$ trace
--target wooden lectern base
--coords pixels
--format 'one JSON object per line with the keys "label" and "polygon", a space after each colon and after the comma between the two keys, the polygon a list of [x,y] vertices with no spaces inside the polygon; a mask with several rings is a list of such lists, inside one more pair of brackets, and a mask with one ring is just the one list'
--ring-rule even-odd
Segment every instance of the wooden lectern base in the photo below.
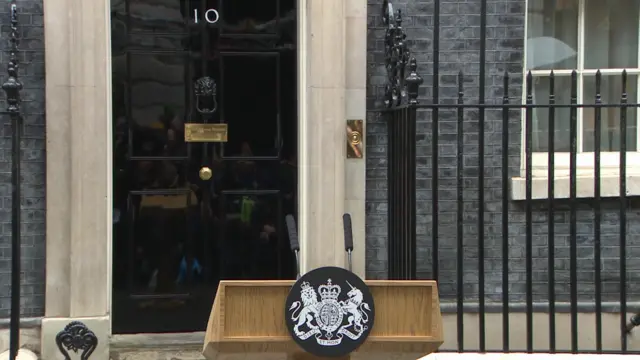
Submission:
{"label": "wooden lectern base", "polygon": [[375,325],[365,343],[348,356],[337,358],[318,357],[304,352],[291,337],[285,321],[285,301],[295,281],[289,280],[283,281],[221,281],[217,292],[206,333],[203,354],[207,360],[272,360],[387,360],[391,359],[414,360],[437,350],[443,341],[442,324],[437,286],[436,281],[367,281],[375,302]]}
{"label": "wooden lectern base", "polygon": [[337,357],[339,358],[334,357],[330,358],[326,357],[319,357],[309,354],[299,353],[301,354],[293,354],[289,356],[289,360],[330,360],[328,359],[335,360],[350,360],[351,356]]}

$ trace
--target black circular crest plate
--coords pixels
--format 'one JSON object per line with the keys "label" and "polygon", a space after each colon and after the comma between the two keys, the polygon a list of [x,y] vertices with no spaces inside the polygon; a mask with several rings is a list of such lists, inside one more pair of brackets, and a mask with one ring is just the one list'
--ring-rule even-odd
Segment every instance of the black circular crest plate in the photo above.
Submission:
{"label": "black circular crest plate", "polygon": [[307,352],[319,357],[338,357],[348,355],[364,343],[374,325],[375,309],[373,298],[367,285],[355,274],[345,269],[337,267],[321,267],[304,274],[293,286],[286,300],[285,309],[285,317],[288,330],[295,342]]}

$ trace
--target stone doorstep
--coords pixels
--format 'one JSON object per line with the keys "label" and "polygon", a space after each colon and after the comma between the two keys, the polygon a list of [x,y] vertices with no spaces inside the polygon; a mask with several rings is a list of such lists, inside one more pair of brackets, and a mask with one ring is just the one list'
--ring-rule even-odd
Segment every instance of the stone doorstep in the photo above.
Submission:
{"label": "stone doorstep", "polygon": [[182,347],[180,348],[188,347],[201,348],[204,342],[205,332],[198,332],[184,333],[171,333],[153,334],[149,333],[143,334],[117,335],[113,335],[110,340],[110,349],[128,349]]}
{"label": "stone doorstep", "polygon": [[142,349],[116,350],[112,349],[110,352],[110,360],[204,360],[200,350],[180,350],[176,349],[172,350],[166,349],[156,349],[158,350]]}
{"label": "stone doorstep", "polygon": [[195,332],[193,333],[142,334],[120,335],[112,335],[110,342],[110,359],[117,360],[205,360],[201,353],[204,340],[204,332]]}

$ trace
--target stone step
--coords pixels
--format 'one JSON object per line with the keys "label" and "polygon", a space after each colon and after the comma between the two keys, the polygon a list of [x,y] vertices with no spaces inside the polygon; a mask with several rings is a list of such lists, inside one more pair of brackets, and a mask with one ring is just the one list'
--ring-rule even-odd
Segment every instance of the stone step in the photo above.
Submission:
{"label": "stone step", "polygon": [[110,347],[110,356],[111,360],[205,360],[201,353],[204,339],[204,332],[198,332],[196,333],[178,333],[156,334],[114,335],[111,340]]}

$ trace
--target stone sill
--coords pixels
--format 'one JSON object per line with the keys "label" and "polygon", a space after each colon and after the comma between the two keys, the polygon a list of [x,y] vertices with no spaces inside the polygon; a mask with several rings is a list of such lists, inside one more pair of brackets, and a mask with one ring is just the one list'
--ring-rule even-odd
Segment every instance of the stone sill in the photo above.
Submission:
{"label": "stone sill", "polygon": [[[619,197],[619,175],[603,175],[601,178],[601,198],[614,198]],[[576,198],[594,198],[594,175],[579,175],[576,180]],[[540,200],[548,198],[548,177],[537,176],[532,178],[532,200]],[[514,177],[511,179],[510,198],[517,201],[526,200],[526,177]],[[554,199],[568,199],[570,196],[570,177],[556,177],[554,181]],[[640,174],[634,174],[632,175],[627,175],[626,196],[640,196]]]}
{"label": "stone sill", "polygon": [[[440,308],[442,313],[457,313],[457,305],[456,301],[441,298]],[[601,311],[604,313],[620,313],[620,302],[604,301],[601,304]],[[585,313],[594,313],[596,308],[596,303],[592,301],[578,301],[577,306],[578,312]],[[537,301],[532,303],[532,309],[534,313],[548,313],[550,309],[549,301]],[[527,311],[526,303],[520,302],[510,301],[507,306],[510,313],[522,313]],[[485,313],[503,313],[503,304],[496,302],[485,302]],[[465,301],[463,305],[463,313],[480,313],[479,304],[476,302]],[[569,313],[571,310],[571,304],[568,302],[555,302],[555,313]],[[626,309],[628,313],[633,312],[640,312],[640,302],[632,301],[626,302]]]}
{"label": "stone sill", "polygon": [[119,350],[126,349],[135,350],[157,348],[195,348],[201,350],[204,342],[205,332],[202,331],[198,332],[176,333],[151,333],[129,334],[113,334],[110,339],[110,344],[111,350]]}

